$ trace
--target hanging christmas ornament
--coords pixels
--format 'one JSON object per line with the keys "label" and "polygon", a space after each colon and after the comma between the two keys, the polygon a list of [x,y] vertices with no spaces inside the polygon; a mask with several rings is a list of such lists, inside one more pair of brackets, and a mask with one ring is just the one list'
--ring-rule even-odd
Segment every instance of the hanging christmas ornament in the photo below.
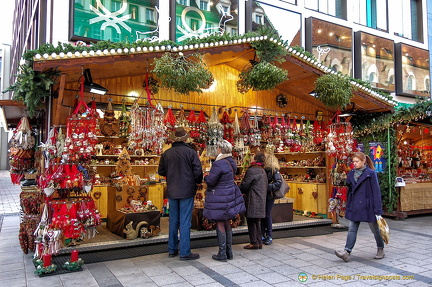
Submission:
{"label": "hanging christmas ornament", "polygon": [[229,116],[227,110],[225,110],[220,121],[223,126],[223,130],[224,130],[223,134],[223,138],[233,144],[234,144],[234,139],[233,126],[232,121]]}
{"label": "hanging christmas ornament", "polygon": [[104,115],[102,119],[99,119],[99,128],[102,134],[106,136],[115,136],[119,134],[119,124],[117,119],[115,116],[115,112],[112,107],[112,100],[110,97],[108,100],[108,105],[105,111],[104,110]]}
{"label": "hanging christmas ornament", "polygon": [[207,152],[207,156],[210,157],[216,157],[217,155],[217,145],[223,138],[223,126],[220,122],[217,115],[217,111],[216,108],[213,108],[212,114],[209,120],[208,125],[208,131]]}
{"label": "hanging christmas ornament", "polygon": [[[255,120],[256,117],[257,119],[257,113],[256,116],[255,114],[253,127],[255,130],[256,126],[257,126],[260,132],[262,140],[266,142],[268,142],[270,138],[272,135],[272,126],[270,120],[270,118],[264,113],[260,120]],[[254,144],[255,146],[256,144],[256,140]],[[257,124],[254,123],[257,122]]]}
{"label": "hanging christmas ornament", "polygon": [[169,106],[166,114],[164,119],[164,123],[167,128],[167,132],[170,133],[175,129],[176,119],[172,111],[172,110],[171,106]]}
{"label": "hanging christmas ornament", "polygon": [[233,129],[235,141],[233,147],[233,155],[236,159],[240,165],[243,161],[244,154],[245,152],[245,148],[243,138],[241,134],[240,122],[238,117],[238,113],[236,109],[235,110],[235,116],[233,125]]}
{"label": "hanging christmas ornament", "polygon": [[251,134],[250,115],[248,110],[244,110],[240,120],[240,132],[243,139],[244,145],[249,145],[251,142],[250,138]]}
{"label": "hanging christmas ornament", "polygon": [[258,113],[256,112],[254,116],[253,121],[251,126],[250,137],[250,144],[253,146],[260,146],[262,138],[262,136],[259,127]]}
{"label": "hanging christmas ornament", "polygon": [[119,137],[123,138],[127,138],[131,132],[130,127],[131,120],[129,115],[128,115],[126,107],[125,101],[123,98],[122,103],[121,113],[119,119]]}
{"label": "hanging christmas ornament", "polygon": [[204,111],[202,107],[198,116],[197,123],[197,124],[199,135],[200,136],[196,139],[196,143],[198,143],[202,149],[206,148],[206,144],[208,139],[208,125]]}
{"label": "hanging christmas ornament", "polygon": [[185,127],[187,129],[189,128],[188,124],[189,124],[188,120],[186,119],[185,112],[183,106],[184,105],[180,105],[180,109],[179,113],[177,117],[176,124],[177,127]]}
{"label": "hanging christmas ornament", "polygon": [[336,121],[338,122],[333,123],[328,126],[328,133],[327,138],[326,151],[328,155],[333,157],[337,156],[342,159],[347,159],[352,153],[356,151],[355,142],[353,138],[353,133],[352,126],[350,122],[342,122]]}
{"label": "hanging christmas ornament", "polygon": [[187,118],[189,129],[189,134],[192,139],[194,139],[198,138],[200,134],[199,135],[198,127],[197,118],[195,114],[194,108],[192,108]]}

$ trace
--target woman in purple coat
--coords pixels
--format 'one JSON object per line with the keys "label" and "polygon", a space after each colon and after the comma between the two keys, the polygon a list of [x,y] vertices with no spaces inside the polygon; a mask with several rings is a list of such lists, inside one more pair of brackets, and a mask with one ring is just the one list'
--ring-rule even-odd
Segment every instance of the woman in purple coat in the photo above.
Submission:
{"label": "woman in purple coat", "polygon": [[348,262],[351,253],[356,241],[357,233],[359,226],[361,222],[368,222],[370,228],[375,238],[377,246],[377,253],[374,258],[381,259],[385,257],[384,248],[384,242],[380,234],[380,231],[376,220],[382,215],[382,202],[380,188],[377,175],[372,160],[362,152],[355,152],[352,158],[354,169],[349,172],[347,177],[348,193],[346,212],[345,218],[350,220],[347,238],[345,247],[343,252],[335,251],[336,256]]}
{"label": "woman in purple coat", "polygon": [[204,180],[207,185],[205,203],[203,212],[203,216],[211,220],[216,221],[217,226],[216,229],[219,248],[218,254],[211,256],[215,260],[226,262],[229,259],[233,259],[232,246],[232,231],[230,222],[237,214],[245,211],[244,200],[240,191],[234,180],[234,176],[237,169],[236,163],[232,157],[232,144],[226,140],[218,143],[218,155],[212,165],[209,174],[205,176]]}

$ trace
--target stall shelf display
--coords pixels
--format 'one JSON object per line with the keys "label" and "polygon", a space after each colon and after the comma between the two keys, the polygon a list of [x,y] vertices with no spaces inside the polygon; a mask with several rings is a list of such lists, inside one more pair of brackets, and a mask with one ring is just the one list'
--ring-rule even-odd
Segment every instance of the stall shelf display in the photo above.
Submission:
{"label": "stall shelf display", "polygon": [[427,127],[419,126],[414,127],[407,125],[402,134],[401,138],[397,147],[397,176],[403,178],[404,182],[404,186],[397,187],[399,195],[397,210],[397,216],[403,218],[409,215],[428,213],[432,213],[432,149],[431,138]]}
{"label": "stall shelf display", "polygon": [[325,152],[318,151],[314,152],[307,152],[301,153],[289,152],[277,153],[274,155],[279,159],[281,168],[281,173],[287,181],[290,187],[287,197],[295,199],[293,206],[294,210],[302,211],[303,215],[310,216],[320,214],[320,216],[326,216],[327,212],[327,200],[326,169],[326,157]]}

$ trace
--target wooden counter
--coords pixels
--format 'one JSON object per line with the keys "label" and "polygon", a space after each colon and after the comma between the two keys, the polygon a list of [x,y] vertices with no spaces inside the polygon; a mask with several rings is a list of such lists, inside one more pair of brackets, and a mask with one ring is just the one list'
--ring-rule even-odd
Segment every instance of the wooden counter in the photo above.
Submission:
{"label": "wooden counter", "polygon": [[405,187],[401,187],[400,192],[400,210],[405,212],[410,211],[418,211],[423,210],[426,212],[418,212],[423,213],[432,212],[432,183],[408,183]]}

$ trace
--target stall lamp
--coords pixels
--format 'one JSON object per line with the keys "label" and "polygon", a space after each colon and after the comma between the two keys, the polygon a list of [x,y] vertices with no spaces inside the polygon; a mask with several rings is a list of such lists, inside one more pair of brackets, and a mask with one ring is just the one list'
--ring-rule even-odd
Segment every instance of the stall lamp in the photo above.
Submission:
{"label": "stall lamp", "polygon": [[356,115],[355,110],[356,112],[355,103],[353,102],[351,102],[351,108],[347,110],[343,111],[342,112],[342,113],[337,116],[339,117],[349,117],[354,116]]}
{"label": "stall lamp", "polygon": [[90,69],[85,69],[84,72],[84,76],[85,80],[84,85],[84,90],[87,92],[93,93],[101,95],[105,95],[108,91],[109,90],[105,88],[98,84],[94,83],[93,84],[92,77],[90,71]]}
{"label": "stall lamp", "polygon": [[338,117],[348,117],[356,115],[353,113],[348,112],[338,115]]}
{"label": "stall lamp", "polygon": [[317,97],[318,96],[316,92],[314,90],[310,92],[309,91],[309,95],[313,97]]}

